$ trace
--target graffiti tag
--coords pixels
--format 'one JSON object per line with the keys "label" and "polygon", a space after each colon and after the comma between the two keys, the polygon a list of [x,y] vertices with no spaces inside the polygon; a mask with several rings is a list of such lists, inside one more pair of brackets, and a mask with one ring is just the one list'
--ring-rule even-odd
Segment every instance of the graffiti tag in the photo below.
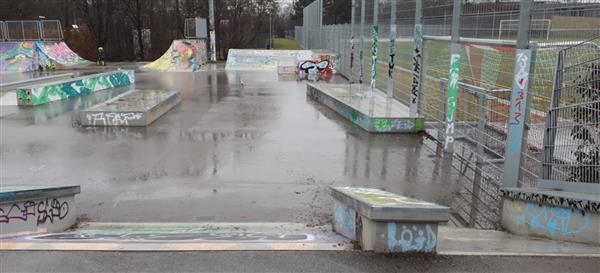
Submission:
{"label": "graffiti tag", "polygon": [[142,119],[143,115],[140,113],[95,113],[91,114],[85,114],[89,124],[95,125],[128,125],[129,121]]}
{"label": "graffiti tag", "polygon": [[375,128],[377,131],[382,132],[387,132],[401,130],[411,130],[414,128],[414,124],[415,123],[410,120],[390,119],[376,119],[374,122]]}
{"label": "graffiti tag", "polygon": [[15,220],[28,222],[32,218],[36,220],[36,224],[39,225],[44,224],[48,222],[53,223],[57,219],[61,220],[65,218],[69,212],[69,205],[67,201],[61,202],[57,199],[43,199],[45,200],[28,201],[21,203],[16,203],[0,207],[0,224],[4,223],[8,224]]}
{"label": "graffiti tag", "polygon": [[583,221],[579,224],[572,222],[574,211],[580,212],[578,210],[556,207],[540,206],[528,203],[524,211],[516,216],[517,223],[528,226],[533,229],[543,231],[550,236],[558,234],[564,236],[577,236],[589,231],[590,222],[589,215],[585,214],[582,214]]}
{"label": "graffiti tag", "polygon": [[455,115],[457,103],[458,91],[459,72],[460,62],[460,54],[452,54],[451,61],[451,65],[450,70],[448,91],[446,127],[445,140],[444,149],[448,149],[454,141],[455,121]]}
{"label": "graffiti tag", "polygon": [[425,225],[424,228],[414,225],[410,228],[402,225],[399,238],[397,238],[397,227],[396,223],[388,223],[388,246],[390,251],[413,252],[433,252],[437,244],[437,237],[429,224]]}
{"label": "graffiti tag", "polygon": [[422,45],[422,25],[416,23],[415,28],[415,35],[414,39],[415,41],[414,45],[413,60],[412,83],[411,88],[412,101],[413,104],[417,103],[419,89],[420,83],[420,78],[422,59],[421,49]]}
{"label": "graffiti tag", "polygon": [[528,66],[529,57],[525,54],[521,52],[517,54],[517,59],[518,71],[515,76],[515,81],[518,88],[518,92],[516,97],[514,99],[513,106],[515,110],[513,118],[511,121],[511,125],[516,125],[521,124],[521,117],[523,114],[523,104],[525,97],[525,91],[529,75]]}

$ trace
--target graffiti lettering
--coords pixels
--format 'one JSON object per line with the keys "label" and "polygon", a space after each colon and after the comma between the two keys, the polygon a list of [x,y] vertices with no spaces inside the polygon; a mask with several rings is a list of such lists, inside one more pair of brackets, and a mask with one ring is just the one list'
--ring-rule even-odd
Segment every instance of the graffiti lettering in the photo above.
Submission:
{"label": "graffiti lettering", "polygon": [[511,121],[510,125],[517,125],[521,124],[521,118],[523,114],[523,103],[525,99],[525,91],[527,83],[529,77],[528,64],[529,58],[526,54],[522,53],[517,53],[517,59],[518,71],[515,76],[516,88],[518,88],[517,93],[514,99],[513,103],[514,111],[514,115]]}
{"label": "graffiti lettering", "polygon": [[517,223],[528,226],[532,229],[537,230],[541,230],[550,236],[556,235],[569,236],[577,236],[589,231],[590,222],[589,215],[581,213],[583,219],[581,223],[575,223],[572,220],[574,212],[573,209],[562,208],[558,207],[540,206],[536,204],[528,203],[524,211],[516,216]]}
{"label": "graffiti lettering", "polygon": [[86,114],[86,118],[88,119],[88,123],[94,125],[94,126],[99,125],[128,125],[130,120],[139,120],[144,116],[140,113],[94,113],[92,114]]}
{"label": "graffiti lettering", "polygon": [[67,201],[61,202],[57,199],[44,199],[46,200],[28,201],[21,203],[16,203],[2,207],[0,207],[0,223],[8,224],[12,221],[17,220],[24,221],[28,221],[30,217],[36,219],[36,224],[41,225],[48,222],[52,223],[59,218],[61,220],[65,218],[69,212],[69,205]]}
{"label": "graffiti lettering", "polygon": [[397,227],[396,223],[388,223],[388,246],[390,251],[413,252],[433,252],[437,244],[437,237],[429,224],[425,225],[424,228],[414,225],[410,228],[406,226],[402,226],[399,238],[396,237],[397,231]]}
{"label": "graffiti lettering", "polygon": [[379,132],[387,132],[403,130],[412,130],[414,127],[414,122],[410,120],[392,119],[375,119],[374,123],[375,127],[375,129]]}
{"label": "graffiti lettering", "polygon": [[454,143],[455,117],[456,108],[457,106],[459,73],[460,61],[460,54],[453,54],[451,58],[451,63],[449,79],[448,91],[447,110],[445,139],[445,143],[444,145],[445,149],[449,149],[450,145]]}
{"label": "graffiti lettering", "polygon": [[372,35],[373,41],[371,55],[372,53],[371,70],[371,77],[370,88],[375,88],[376,86],[377,68],[378,50],[379,44],[378,37],[379,33],[379,29],[378,25],[374,25],[372,29]]}
{"label": "graffiti lettering", "polygon": [[422,55],[421,51],[422,47],[422,24],[416,24],[415,27],[414,48],[413,55],[413,69],[412,73],[411,96],[412,94],[411,103],[416,104],[418,99],[419,93],[420,83],[420,79],[422,60]]}

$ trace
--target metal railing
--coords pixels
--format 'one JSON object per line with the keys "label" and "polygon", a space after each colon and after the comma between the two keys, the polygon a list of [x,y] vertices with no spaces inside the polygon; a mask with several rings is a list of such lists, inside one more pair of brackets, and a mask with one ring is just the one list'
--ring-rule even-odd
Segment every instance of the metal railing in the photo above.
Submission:
{"label": "metal railing", "polygon": [[60,20],[22,20],[20,21],[6,21],[2,22],[3,34],[3,39],[7,41],[60,41],[64,38]]}

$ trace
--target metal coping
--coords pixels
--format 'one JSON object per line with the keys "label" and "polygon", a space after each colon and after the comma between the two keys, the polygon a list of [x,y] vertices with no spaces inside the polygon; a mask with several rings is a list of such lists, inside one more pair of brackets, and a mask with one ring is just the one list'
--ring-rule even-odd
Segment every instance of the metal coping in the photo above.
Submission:
{"label": "metal coping", "polygon": [[43,198],[51,198],[64,196],[73,195],[77,194],[81,192],[79,185],[53,186],[31,186],[16,185],[12,186],[3,186],[0,190],[0,204],[8,204],[22,201],[42,199]]}

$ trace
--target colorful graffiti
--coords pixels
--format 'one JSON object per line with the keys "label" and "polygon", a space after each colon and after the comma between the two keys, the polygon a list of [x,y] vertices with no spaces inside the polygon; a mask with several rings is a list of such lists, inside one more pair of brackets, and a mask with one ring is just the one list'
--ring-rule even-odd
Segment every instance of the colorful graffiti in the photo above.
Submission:
{"label": "colorful graffiti", "polygon": [[231,70],[277,70],[280,65],[282,65],[290,60],[294,60],[292,67],[297,65],[300,62],[307,60],[312,60],[313,56],[313,52],[309,50],[261,50],[229,49],[226,67],[226,69]]}
{"label": "colorful graffiti", "polygon": [[332,55],[318,55],[316,59],[312,60],[306,60],[299,63],[296,69],[296,74],[298,75],[298,79],[307,79],[312,81],[323,80],[330,80],[335,72],[332,61]]}
{"label": "colorful graffiti", "polygon": [[[590,217],[582,211],[577,209],[571,209],[552,206],[539,205],[530,203],[529,202],[523,212],[516,216],[516,223],[523,225],[527,225],[530,229],[541,231],[547,235],[550,236],[560,235],[564,237],[574,237],[585,233],[589,230],[590,224]],[[572,221],[575,215],[576,214],[581,215],[583,221]]]}
{"label": "colorful graffiti", "polygon": [[397,119],[399,118],[391,119],[374,119],[374,125],[376,132],[388,132],[409,131],[415,131],[415,121],[408,119]]}
{"label": "colorful graffiti", "polygon": [[39,105],[87,94],[101,90],[127,86],[134,82],[134,71],[117,71],[69,79],[61,82],[48,85],[39,85],[17,89],[17,100],[19,105],[31,105],[29,106]]}
{"label": "colorful graffiti", "polygon": [[451,146],[454,142],[455,120],[458,96],[458,91],[459,71],[461,59],[460,54],[452,54],[451,59],[451,65],[449,73],[448,95],[447,104],[447,112],[446,123],[447,121],[445,136],[444,149],[447,150],[451,149]]}
{"label": "colorful graffiti", "polygon": [[80,57],[67,46],[65,42],[36,42],[35,47],[36,53],[38,60],[38,64],[43,67],[55,67],[56,65],[67,66],[71,66],[75,65],[86,64],[90,61],[85,60]]}
{"label": "colorful graffiti", "polygon": [[34,61],[34,54],[35,42],[2,42],[0,45],[0,71],[21,72],[33,71],[37,69],[37,67]]}
{"label": "colorful graffiti", "polygon": [[157,60],[142,67],[145,70],[165,71],[186,72],[195,72],[208,62],[206,56],[207,52],[206,43],[201,40],[174,40],[168,50]]}
{"label": "colorful graffiti", "polygon": [[402,252],[423,252],[430,253],[435,251],[437,244],[437,235],[429,224],[422,225],[409,227],[403,225],[400,230],[400,235],[397,239],[397,232],[398,228],[396,223],[388,223],[388,247],[390,251],[395,252],[399,251]]}

